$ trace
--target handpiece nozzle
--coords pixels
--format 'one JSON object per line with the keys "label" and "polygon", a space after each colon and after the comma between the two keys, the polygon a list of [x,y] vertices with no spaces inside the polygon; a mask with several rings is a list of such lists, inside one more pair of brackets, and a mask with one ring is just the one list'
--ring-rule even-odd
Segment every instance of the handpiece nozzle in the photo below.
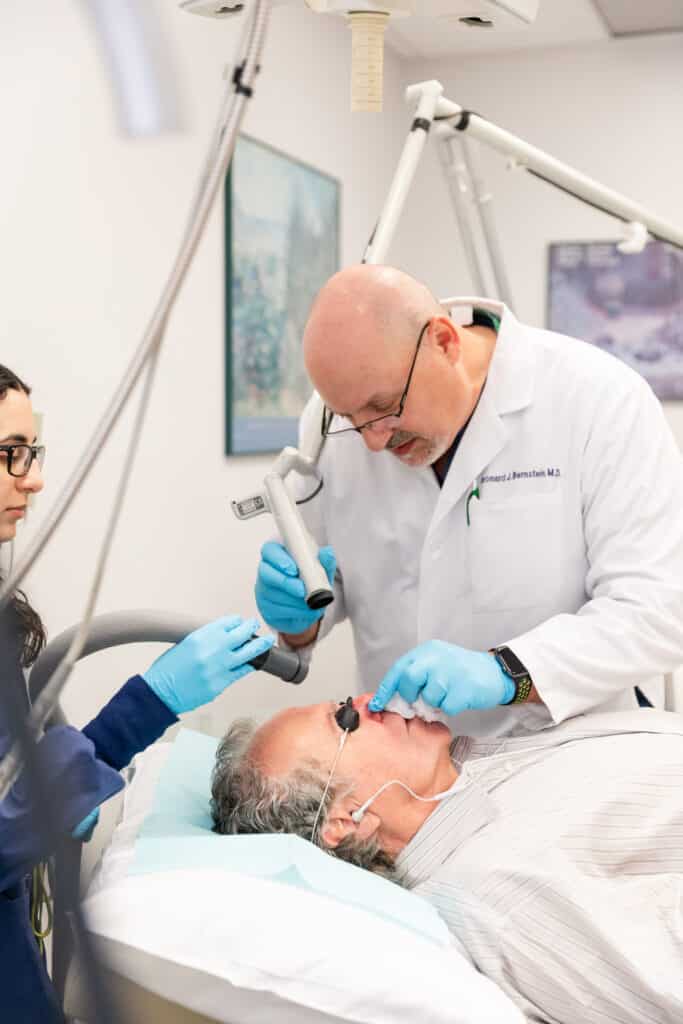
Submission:
{"label": "handpiece nozzle", "polygon": [[289,683],[298,684],[304,681],[308,673],[308,666],[296,651],[287,651],[274,644],[269,650],[249,661],[254,668],[276,676]]}

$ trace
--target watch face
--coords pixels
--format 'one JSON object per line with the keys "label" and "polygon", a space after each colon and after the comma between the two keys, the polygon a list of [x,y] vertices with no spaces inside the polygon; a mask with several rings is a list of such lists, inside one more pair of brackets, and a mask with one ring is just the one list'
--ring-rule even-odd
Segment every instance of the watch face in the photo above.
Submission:
{"label": "watch face", "polygon": [[506,647],[499,650],[497,653],[509,675],[513,678],[524,675],[529,675],[526,668],[513,651]]}

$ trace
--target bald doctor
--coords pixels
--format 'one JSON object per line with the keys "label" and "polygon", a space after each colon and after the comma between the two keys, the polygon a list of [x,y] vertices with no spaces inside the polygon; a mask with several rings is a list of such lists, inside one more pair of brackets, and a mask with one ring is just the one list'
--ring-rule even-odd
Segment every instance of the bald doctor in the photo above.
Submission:
{"label": "bald doctor", "polygon": [[292,647],[310,647],[347,615],[352,624],[362,689],[377,689],[370,709],[380,711],[396,692],[411,703],[417,697],[457,718],[458,732],[492,736],[539,729],[584,712],[638,706],[635,690],[683,663],[683,462],[659,404],[646,382],[623,362],[575,339],[520,324],[503,303],[466,299],[449,314],[422,283],[389,267],[355,266],[336,274],[319,293],[305,331],[304,354],[310,380],[326,404],[320,464],[324,485],[317,498],[301,506],[335,591],[335,601],[324,613],[308,610],[297,566],[281,544],[265,544],[256,582],[256,599],[263,617]]}

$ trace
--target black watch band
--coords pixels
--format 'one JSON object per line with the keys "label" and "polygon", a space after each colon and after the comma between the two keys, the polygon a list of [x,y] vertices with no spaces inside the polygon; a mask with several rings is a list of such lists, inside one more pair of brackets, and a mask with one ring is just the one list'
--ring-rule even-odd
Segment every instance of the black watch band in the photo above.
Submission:
{"label": "black watch band", "polygon": [[526,702],[533,686],[533,682],[529,672],[520,660],[510,648],[506,646],[495,647],[490,651],[494,656],[502,670],[510,677],[515,685],[515,693],[513,697],[505,706],[520,704]]}

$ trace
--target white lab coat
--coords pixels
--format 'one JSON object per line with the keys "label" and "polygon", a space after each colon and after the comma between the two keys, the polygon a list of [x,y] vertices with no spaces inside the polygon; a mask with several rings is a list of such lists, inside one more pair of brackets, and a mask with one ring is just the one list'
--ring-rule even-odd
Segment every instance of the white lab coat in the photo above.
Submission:
{"label": "white lab coat", "polygon": [[[558,334],[520,324],[501,303],[475,300],[503,317],[485,388],[441,490],[431,468],[411,469],[387,452],[370,453],[357,433],[327,439],[319,461],[325,486],[317,498],[300,507],[317,542],[333,546],[339,565],[335,602],[327,611],[320,638],[346,615],[352,624],[362,690],[374,690],[394,661],[414,646],[433,637],[479,651],[508,643],[531,673],[545,704],[463,713],[454,722],[455,730],[469,734],[498,734],[536,729],[597,707],[602,710],[635,707],[634,687],[683,664],[683,462],[658,402],[643,379],[623,363],[592,346]],[[470,526],[465,506],[476,480],[481,497],[469,500]]]}

